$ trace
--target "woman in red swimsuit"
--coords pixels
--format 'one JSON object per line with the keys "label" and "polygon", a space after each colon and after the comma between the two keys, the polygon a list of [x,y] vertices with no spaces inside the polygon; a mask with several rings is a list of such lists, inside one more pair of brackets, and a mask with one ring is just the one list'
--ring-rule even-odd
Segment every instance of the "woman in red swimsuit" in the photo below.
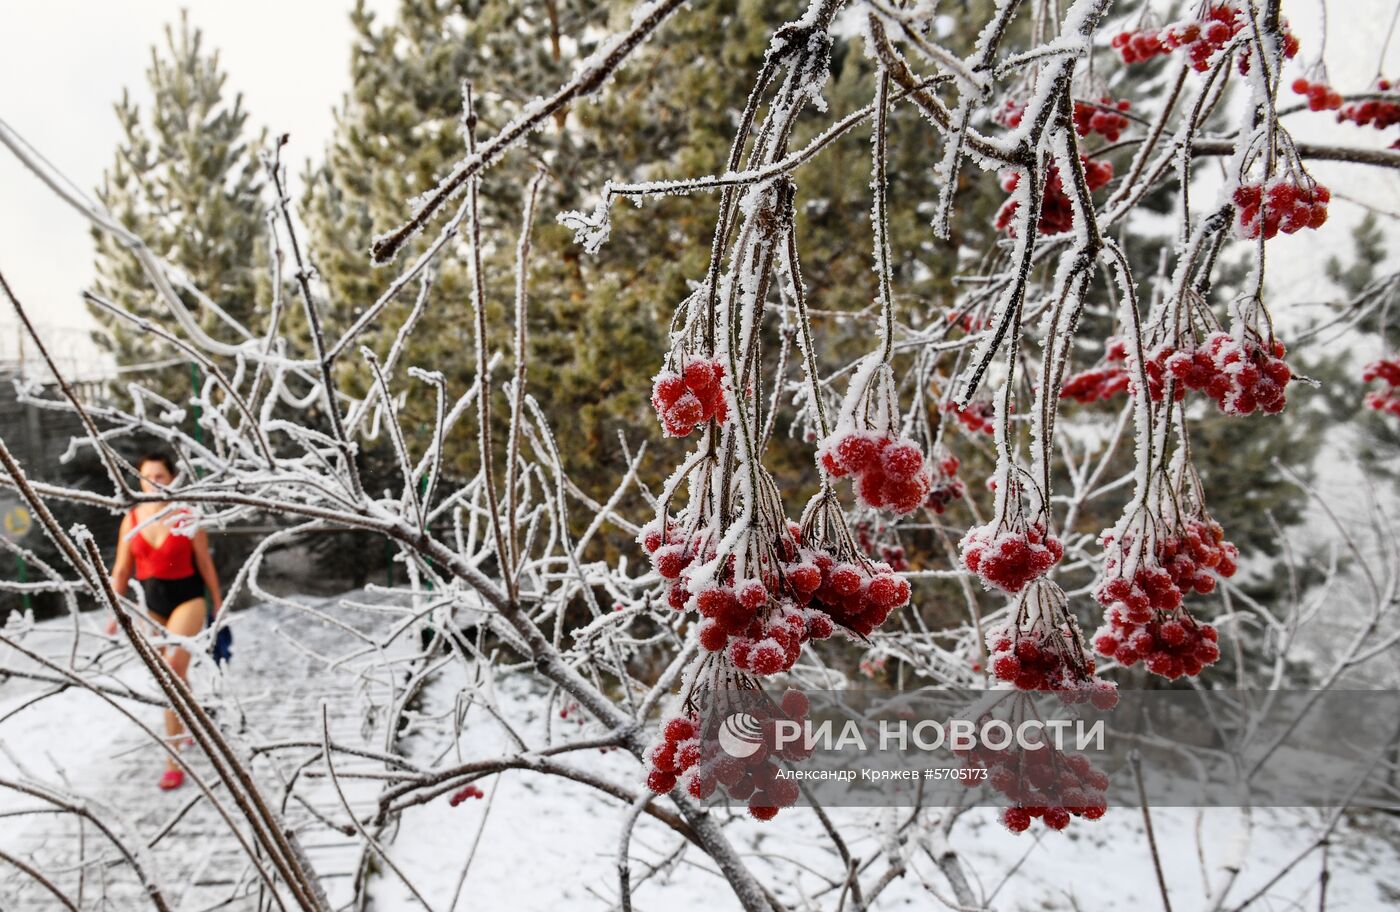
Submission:
{"label": "woman in red swimsuit", "polygon": [[[166,518],[150,519],[168,507],[166,502],[144,502],[123,518],[112,576],[113,586],[118,595],[125,595],[133,573],[140,582],[149,616],[172,634],[185,637],[196,635],[206,624],[205,589],[216,614],[221,608],[221,591],[204,530],[198,530],[192,537],[175,531]],[[171,459],[160,452],[144,455],[137,463],[144,493],[156,493],[173,485],[175,473]],[[166,661],[180,678],[185,680],[190,659],[188,650],[171,645],[163,651]],[[183,783],[184,774],[172,758],[167,758],[167,767],[158,785],[163,789],[175,789]],[[166,729],[171,744],[177,743],[184,730],[174,710],[166,710]],[[115,632],[116,621],[112,618],[107,632]]]}

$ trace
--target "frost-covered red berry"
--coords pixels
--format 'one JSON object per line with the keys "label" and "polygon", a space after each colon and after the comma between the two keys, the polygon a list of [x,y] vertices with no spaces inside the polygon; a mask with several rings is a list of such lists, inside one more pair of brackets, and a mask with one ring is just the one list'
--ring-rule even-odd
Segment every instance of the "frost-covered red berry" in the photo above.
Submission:
{"label": "frost-covered red berry", "polygon": [[1319,229],[1327,221],[1330,190],[1310,178],[1300,181],[1291,174],[1272,179],[1266,183],[1245,183],[1236,188],[1231,198],[1237,207],[1237,232],[1242,237],[1271,239],[1279,233],[1292,234],[1305,229]]}
{"label": "frost-covered red berry", "polygon": [[982,433],[990,435],[994,433],[994,406],[990,401],[982,400],[976,400],[964,406],[960,406],[951,401],[947,402],[944,407],[944,411],[953,416],[965,430],[975,433]]}
{"label": "frost-covered red berry", "polygon": [[990,670],[997,679],[1011,684],[1020,690],[1057,692],[1066,703],[1090,702],[1099,709],[1111,709],[1117,702],[1116,686],[1095,676],[1095,663],[1088,653],[1077,622],[1060,587],[1045,579],[1038,579],[1029,585],[1016,600],[1009,619],[988,629],[986,636]]}
{"label": "frost-covered red berry", "polygon": [[1299,78],[1292,83],[1292,91],[1296,94],[1306,96],[1309,110],[1313,111],[1334,110],[1341,108],[1343,99],[1341,94],[1323,82]]}
{"label": "frost-covered red berry", "polygon": [[479,799],[484,797],[484,793],[476,784],[469,784],[452,795],[449,799],[450,806],[456,807],[464,801],[468,799]]}
{"label": "frost-covered red berry", "polygon": [[1395,417],[1400,417],[1400,358],[1387,358],[1368,363],[1362,374],[1362,382],[1378,384],[1376,388],[1367,393],[1364,401],[1367,407]]}
{"label": "frost-covered red berry", "polygon": [[[1146,555],[1133,545],[1138,533],[1126,534],[1121,542],[1106,535],[1104,573],[1094,594],[1106,608],[1104,622],[1093,637],[1094,650],[1126,667],[1142,662],[1151,673],[1170,679],[1194,676],[1220,657],[1213,626],[1198,623],[1185,608],[1182,597],[1192,592],[1205,593],[1213,590],[1216,577],[1228,578],[1237,571],[1238,549],[1224,538],[1222,527],[1203,515],[1181,521],[1178,526],[1155,537],[1155,545]],[[1125,560],[1132,555],[1136,562],[1129,573]]]}
{"label": "frost-covered red berry", "polygon": [[924,505],[938,515],[944,513],[952,502],[964,498],[966,491],[965,483],[956,475],[961,464],[957,457],[945,454],[942,458],[931,461],[932,471],[930,489]]}
{"label": "frost-covered red berry", "polygon": [[654,378],[652,403],[667,435],[675,437],[685,437],[698,425],[711,420],[723,425],[727,419],[728,407],[725,397],[723,365],[719,361],[702,358],[692,358],[685,363],[680,374],[670,370],[663,370]]}
{"label": "frost-covered red berry", "polygon": [[[1337,116],[1339,122],[1349,121],[1363,127],[1368,126],[1378,130],[1385,130],[1400,122],[1400,95],[1390,97],[1365,100],[1348,104],[1341,108]],[[1375,87],[1376,93],[1391,93],[1394,87],[1389,80],[1382,78],[1377,80]]]}
{"label": "frost-covered red berry", "polygon": [[1116,100],[1106,94],[1096,102],[1075,102],[1073,112],[1074,127],[1079,136],[1088,136],[1095,133],[1101,135],[1109,142],[1117,142],[1123,131],[1127,129],[1130,120],[1122,114],[1131,109],[1131,102],[1125,99]]}
{"label": "frost-covered red berry", "polygon": [[1203,392],[1226,414],[1234,416],[1248,415],[1257,411],[1272,414],[1282,411],[1286,404],[1286,387],[1292,378],[1291,370],[1283,359],[1287,351],[1280,340],[1266,344],[1249,337],[1243,343],[1224,331],[1210,334],[1198,347],[1177,349],[1165,344],[1155,350],[1144,365],[1151,397],[1158,402],[1164,397],[1168,379],[1175,379],[1173,398],[1180,401],[1188,389]]}
{"label": "frost-covered red berry", "polygon": [[908,439],[897,439],[870,431],[849,431],[829,438],[818,451],[818,464],[832,478],[854,477],[858,499],[871,509],[885,509],[901,516],[913,512],[922,504],[930,489],[931,479],[921,449]]}
{"label": "frost-covered red berry", "polygon": [[1048,533],[1042,523],[1027,523],[1023,520],[1009,521],[993,521],[985,525],[974,527],[966,533],[960,544],[964,566],[979,577],[986,587],[1015,595],[1034,579],[1043,575],[1061,559],[1064,549],[1058,538]]}
{"label": "frost-covered red berry", "polygon": [[971,749],[958,751],[966,769],[985,770],[985,778],[967,780],[976,785],[984,781],[1013,804],[1002,811],[1002,824],[1013,832],[1025,832],[1036,817],[1050,829],[1064,829],[1075,816],[1091,821],[1101,818],[1107,806],[1105,792],[1109,785],[1109,778],[1084,755],[1065,753],[1046,743],[1035,749],[1025,749],[1018,746],[1007,749],[993,749],[979,743]]}
{"label": "frost-covered red berry", "polygon": [[[1232,3],[1216,3],[1207,7],[1202,18],[1183,19],[1160,29],[1146,29],[1122,32],[1112,39],[1112,46],[1118,50],[1125,64],[1141,63],[1180,50],[1194,70],[1203,72],[1210,68],[1216,55],[1229,45],[1239,31],[1244,28],[1248,18]],[[1297,54],[1296,38],[1291,45],[1285,42],[1285,54],[1290,57]],[[1247,63],[1241,66],[1247,71]],[[1293,53],[1287,53],[1290,46]]]}
{"label": "frost-covered red berry", "polygon": [[[1066,192],[1057,166],[1052,165],[1047,174],[1043,190],[1037,230],[1040,234],[1051,235],[1069,231],[1074,225],[1074,207]],[[1096,191],[1109,183],[1114,175],[1112,162],[1096,160],[1081,153],[1080,158],[1088,191]],[[999,210],[994,221],[995,227],[1014,236],[1016,229],[1015,216],[1020,204],[1014,197],[1005,202]],[[1010,193],[1019,185],[1020,176],[1019,172],[1010,172],[1004,176],[1002,187]]]}

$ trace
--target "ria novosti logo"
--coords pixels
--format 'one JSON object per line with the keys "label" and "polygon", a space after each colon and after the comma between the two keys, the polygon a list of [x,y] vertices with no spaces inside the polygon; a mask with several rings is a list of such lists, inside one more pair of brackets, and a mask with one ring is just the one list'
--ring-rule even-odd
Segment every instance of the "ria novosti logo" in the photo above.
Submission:
{"label": "ria novosti logo", "polygon": [[[1014,724],[993,717],[980,720],[956,718],[949,720],[880,719],[876,731],[865,730],[854,719],[837,726],[830,720],[821,721],[776,719],[772,726],[773,749],[779,751],[798,743],[806,750],[840,751],[845,749],[891,751],[933,751],[944,747],[958,752],[982,748],[999,751],[1011,748],[1029,752],[1049,745],[1058,750],[1067,749],[1072,739],[1077,750],[1104,750],[1105,726],[1102,720],[1095,721],[1029,718]],[[727,716],[715,735],[722,750],[736,760],[751,757],[763,747],[765,740],[764,724],[750,712],[738,711]]]}
{"label": "ria novosti logo", "polygon": [[763,735],[761,723],[751,714],[741,711],[730,714],[718,728],[717,739],[720,746],[728,755],[737,759],[745,759],[755,754],[763,745]]}

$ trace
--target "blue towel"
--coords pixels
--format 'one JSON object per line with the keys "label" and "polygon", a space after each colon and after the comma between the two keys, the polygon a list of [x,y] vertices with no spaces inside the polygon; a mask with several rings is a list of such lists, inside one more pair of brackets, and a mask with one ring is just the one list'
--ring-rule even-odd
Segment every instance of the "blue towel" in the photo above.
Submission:
{"label": "blue towel", "polygon": [[[226,625],[219,628],[210,652],[217,664],[221,665],[231,659],[231,650],[233,638],[231,629]],[[206,616],[206,626],[213,626],[215,619],[212,610],[208,610]]]}

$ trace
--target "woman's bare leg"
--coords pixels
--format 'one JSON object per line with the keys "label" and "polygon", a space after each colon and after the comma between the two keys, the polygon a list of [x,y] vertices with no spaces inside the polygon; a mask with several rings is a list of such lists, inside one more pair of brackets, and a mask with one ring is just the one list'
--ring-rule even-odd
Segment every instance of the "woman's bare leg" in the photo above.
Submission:
{"label": "woman's bare leg", "polygon": [[[203,598],[185,601],[176,607],[164,624],[166,630],[172,634],[186,637],[196,635],[206,623],[206,610]],[[181,680],[187,680],[187,671],[191,657],[187,650],[174,646],[168,646],[164,653],[167,663]],[[184,729],[176,713],[172,710],[166,710],[166,731],[171,744],[175,745],[179,736],[184,733]],[[179,768],[173,758],[167,757],[167,766],[170,770]]]}

